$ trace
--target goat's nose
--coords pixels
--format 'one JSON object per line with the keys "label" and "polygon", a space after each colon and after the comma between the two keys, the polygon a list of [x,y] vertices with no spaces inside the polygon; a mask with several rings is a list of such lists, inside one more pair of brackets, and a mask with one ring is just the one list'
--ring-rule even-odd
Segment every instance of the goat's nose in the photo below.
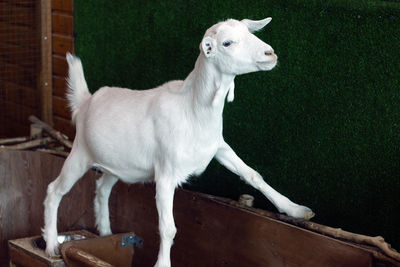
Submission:
{"label": "goat's nose", "polygon": [[267,50],[263,53],[267,56],[271,56],[274,55],[274,50],[272,49],[271,50]]}

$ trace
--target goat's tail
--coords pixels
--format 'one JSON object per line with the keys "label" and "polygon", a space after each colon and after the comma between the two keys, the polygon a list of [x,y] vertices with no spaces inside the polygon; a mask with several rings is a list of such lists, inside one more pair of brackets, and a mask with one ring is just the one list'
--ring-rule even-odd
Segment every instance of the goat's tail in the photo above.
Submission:
{"label": "goat's tail", "polygon": [[67,82],[67,87],[68,87],[66,96],[69,102],[69,106],[72,112],[72,120],[74,123],[79,108],[82,103],[91,95],[88,88],[84,75],[82,64],[79,58],[67,52],[66,57],[69,68]]}

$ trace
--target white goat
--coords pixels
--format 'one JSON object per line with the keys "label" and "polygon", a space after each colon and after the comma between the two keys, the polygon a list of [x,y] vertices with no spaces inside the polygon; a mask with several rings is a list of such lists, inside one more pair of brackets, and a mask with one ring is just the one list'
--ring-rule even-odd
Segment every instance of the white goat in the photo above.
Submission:
{"label": "white goat", "polygon": [[112,87],[102,87],[94,94],[90,95],[84,76],[81,62],[77,57],[67,54],[69,69],[68,83],[69,87],[68,97],[76,126],[76,135],[71,153],[66,160],[59,176],[48,187],[45,202],[45,225],[42,233],[47,244],[46,253],[50,255],[57,253],[57,210],[62,196],[68,192],[76,181],[91,167],[99,168],[104,174],[97,182],[96,196],[94,202],[97,228],[101,235],[111,234],[108,205],[109,195],[114,184],[120,179],[127,183],[154,181],[156,185],[156,202],[159,218],[160,247],[156,266],[170,266],[170,251],[176,232],[173,215],[173,201],[175,188],[182,183],[191,175],[198,175],[203,172],[213,157],[248,183],[262,192],[280,211],[297,218],[310,219],[314,214],[309,208],[295,204],[268,185],[258,173],[243,162],[223,139],[222,130],[222,114],[226,95],[229,101],[233,101],[234,79],[236,75],[263,70],[271,70],[277,64],[277,57],[271,47],[251,33],[260,30],[270,22],[271,17],[258,21],[245,20],[239,21],[231,19],[217,24],[208,29],[200,45],[200,53],[194,69],[184,81],[171,81],[155,89],[139,91]]}

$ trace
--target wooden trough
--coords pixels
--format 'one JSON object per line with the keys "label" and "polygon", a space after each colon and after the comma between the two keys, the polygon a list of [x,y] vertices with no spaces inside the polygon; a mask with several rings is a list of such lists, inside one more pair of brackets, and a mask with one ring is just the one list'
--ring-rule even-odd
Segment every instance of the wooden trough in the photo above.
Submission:
{"label": "wooden trough", "polygon": [[[279,214],[242,206],[234,201],[203,194],[177,189],[174,204],[174,214],[178,231],[172,251],[172,266],[331,266],[400,266],[400,260],[395,258],[397,253],[392,250],[394,257],[389,256],[375,246],[351,242],[328,236],[335,231],[340,235],[341,231],[310,222],[298,221]],[[38,235],[43,224],[43,202],[47,186],[58,174],[64,162],[63,158],[41,152],[0,150],[0,262],[2,266],[8,266],[7,240]],[[133,260],[134,266],[153,266],[156,260],[159,245],[157,212],[155,205],[155,190],[153,184],[139,185],[128,185],[119,182],[112,191],[110,199],[110,209],[111,225],[114,233],[134,232],[144,240],[144,248],[135,249]],[[93,203],[95,184],[95,178],[101,176],[94,171],[90,171],[72,189],[63,199],[59,209],[58,231],[64,231],[85,229],[94,231]],[[365,236],[355,235],[355,240],[361,242]],[[316,233],[324,228],[329,230],[324,234]]]}

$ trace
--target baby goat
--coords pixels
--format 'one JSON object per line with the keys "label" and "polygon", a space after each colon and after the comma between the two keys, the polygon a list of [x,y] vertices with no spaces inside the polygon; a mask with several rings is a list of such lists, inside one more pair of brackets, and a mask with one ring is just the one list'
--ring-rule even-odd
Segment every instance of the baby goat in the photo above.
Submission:
{"label": "baby goat", "polygon": [[217,24],[207,30],[200,44],[200,54],[196,61],[194,69],[184,81],[171,81],[155,89],[138,91],[113,87],[102,87],[94,95],[90,94],[85,80],[81,62],[77,57],[67,54],[67,60],[69,65],[68,94],[73,120],[76,125],[76,135],[71,153],[65,162],[60,174],[48,187],[44,205],[45,225],[42,233],[47,244],[46,251],[48,255],[55,255],[57,251],[57,210],[62,197],[89,168],[95,167],[101,170],[104,174],[97,182],[96,196],[94,202],[97,228],[101,235],[111,234],[108,205],[108,201],[111,190],[118,179],[130,183],[153,181],[156,185],[156,202],[159,218],[160,247],[156,266],[170,266],[170,251],[176,232],[173,215],[173,201],[175,188],[186,181],[190,175],[198,175],[203,172],[213,157],[252,186],[261,191],[276,207],[279,211],[294,217],[308,219],[315,215],[309,208],[295,204],[269,186],[257,172],[244,163],[224,140],[222,133],[223,125],[222,115],[225,99],[233,101],[234,79],[236,75],[259,71],[271,70],[277,64],[277,57],[271,47],[251,33],[260,30],[271,21],[271,17],[257,21],[245,19],[241,21],[231,19]]}

